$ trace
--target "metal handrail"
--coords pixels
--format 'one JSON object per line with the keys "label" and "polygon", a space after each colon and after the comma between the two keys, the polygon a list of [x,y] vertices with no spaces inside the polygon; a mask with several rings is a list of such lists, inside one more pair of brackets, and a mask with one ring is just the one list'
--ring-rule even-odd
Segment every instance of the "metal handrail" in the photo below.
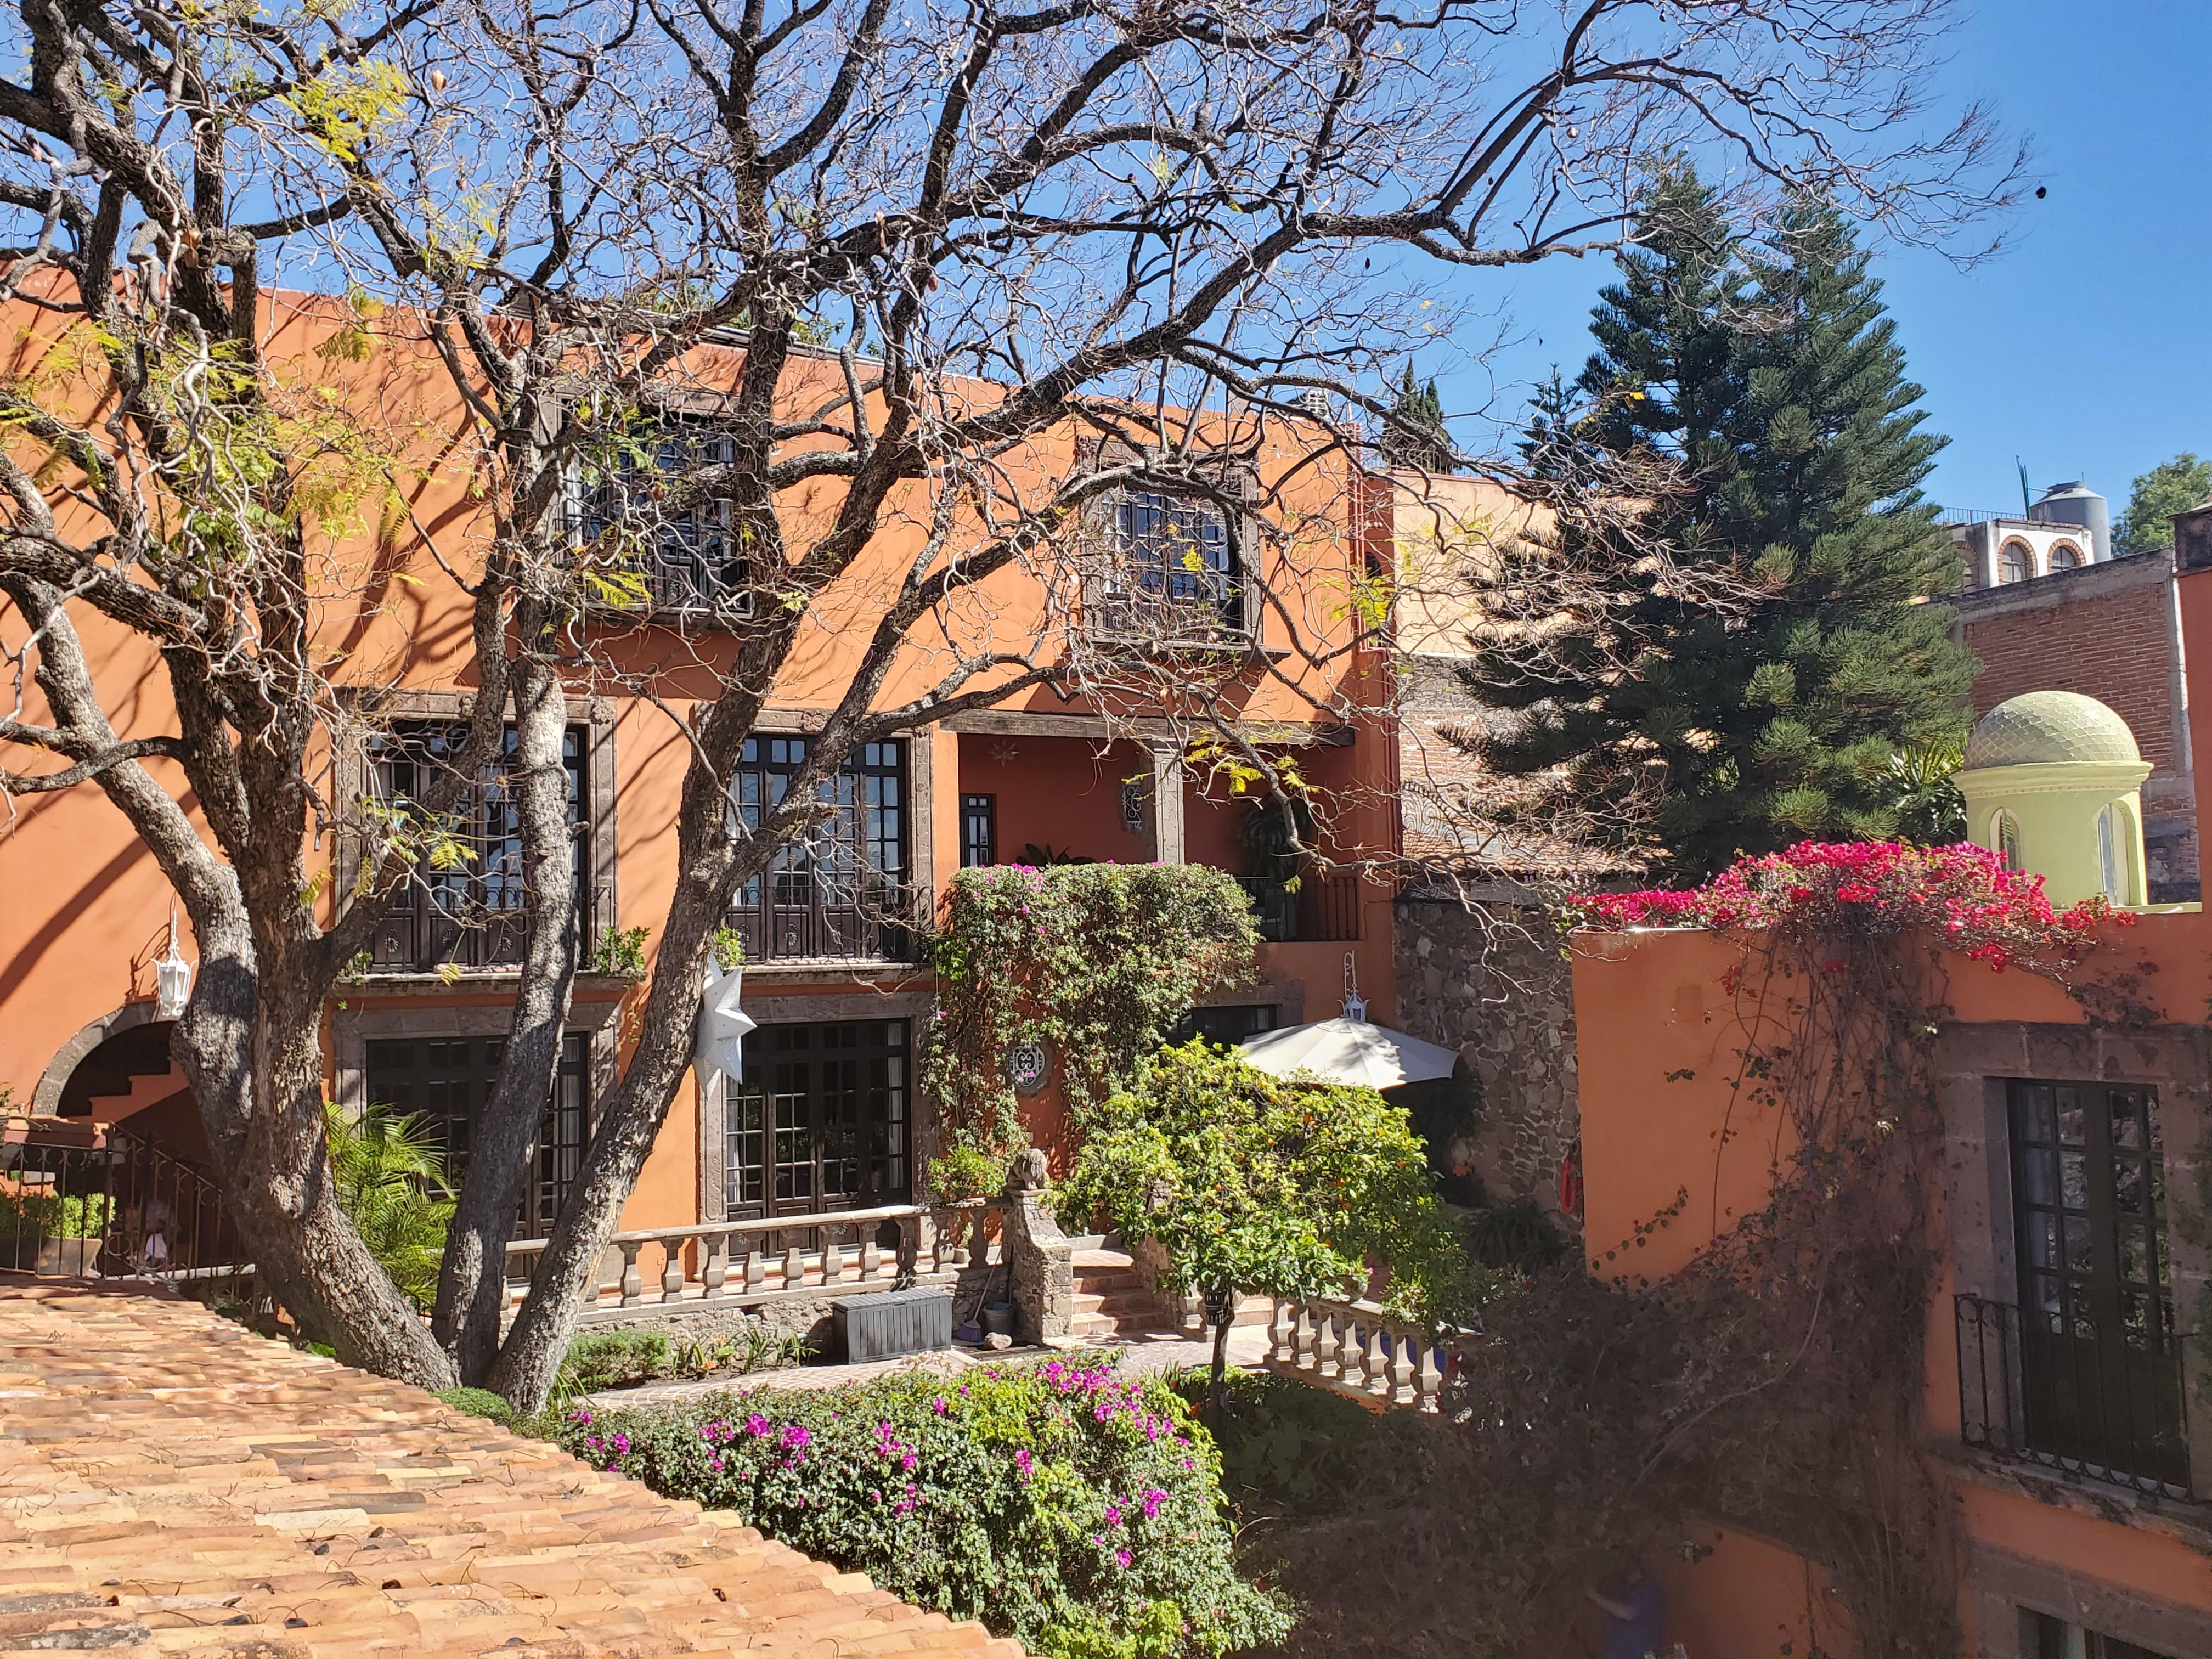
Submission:
{"label": "metal handrail", "polygon": [[2190,1467],[2183,1334],[2166,1332],[2162,1348],[2102,1347],[2053,1333],[2030,1341],[2018,1306],[1963,1292],[1954,1297],[1962,1443],[1983,1452],[2156,1495],[2187,1498],[2195,1493]]}

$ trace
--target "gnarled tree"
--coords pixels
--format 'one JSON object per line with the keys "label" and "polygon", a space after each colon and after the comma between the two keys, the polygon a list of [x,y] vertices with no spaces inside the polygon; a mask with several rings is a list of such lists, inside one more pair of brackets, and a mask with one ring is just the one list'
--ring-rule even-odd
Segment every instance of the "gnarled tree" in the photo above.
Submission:
{"label": "gnarled tree", "polygon": [[[14,13],[21,76],[0,83],[0,201],[14,223],[4,291],[32,330],[5,387],[4,641],[22,691],[5,726],[10,793],[98,787],[128,818],[186,905],[203,967],[176,1041],[257,1255],[348,1356],[416,1381],[483,1377],[521,1403],[542,1400],[602,1249],[679,1086],[703,963],[732,895],[814,821],[820,791],[856,748],[1046,681],[1109,710],[1158,704],[1283,793],[1273,761],[1230,718],[1255,680],[1349,718],[1358,594],[1314,595],[1299,550],[1346,530],[1358,445],[1392,411],[1387,374],[1428,323],[1404,271],[1509,267],[1617,245],[1638,157],[1662,144],[1703,147],[1751,179],[1823,191],[1917,234],[2003,190],[1978,117],[1917,138],[1921,68],[1940,0],[1781,0],[1687,11],[1601,0],[1540,13],[1510,0],[1435,0],[1401,11],[1262,1],[946,5],[940,0],[586,0],[549,12],[491,0],[249,10],[72,0]],[[317,1036],[328,996],[398,890],[439,862],[453,802],[501,749],[512,720],[533,924],[503,1076],[472,1151],[434,1334],[375,1269],[329,1196]],[[564,696],[594,689],[658,700],[690,758],[674,828],[678,872],[631,1046],[511,1334],[498,1337],[498,1257],[575,970],[554,730]],[[466,592],[463,738],[410,800],[340,799],[322,785],[326,756],[377,738],[376,671],[341,656],[325,623],[334,605],[391,606],[378,541]],[[1101,503],[1127,486],[1233,507],[1243,618],[1194,658],[1143,607],[1096,628]],[[657,517],[714,501],[744,569],[714,596],[715,647],[688,633],[657,660],[614,642]],[[820,726],[782,802],[750,821],[729,809],[730,778],[764,703],[806,663]],[[89,668],[80,624],[143,641],[177,714],[173,729],[124,730]],[[434,473],[482,506],[457,532],[410,513]],[[361,878],[334,891],[313,846],[319,829],[356,838]],[[713,430],[711,457],[655,447],[674,411]],[[1279,651],[1237,647],[1254,617]]]}

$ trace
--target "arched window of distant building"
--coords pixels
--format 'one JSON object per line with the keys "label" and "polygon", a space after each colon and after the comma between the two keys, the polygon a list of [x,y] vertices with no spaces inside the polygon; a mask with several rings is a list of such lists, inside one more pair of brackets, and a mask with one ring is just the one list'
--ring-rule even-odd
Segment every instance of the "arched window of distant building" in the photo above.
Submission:
{"label": "arched window of distant building", "polygon": [[2060,542],[2053,544],[2049,557],[2050,568],[2054,572],[2079,568],[2083,562],[2079,549],[2070,543]]}
{"label": "arched window of distant building", "polygon": [[2034,574],[2033,556],[2025,543],[2014,540],[2003,543],[1998,555],[1997,580],[2001,586],[2030,580]]}
{"label": "arched window of distant building", "polygon": [[2007,868],[2017,872],[2022,870],[2019,828],[2016,820],[2011,813],[2001,811],[1996,814],[1991,830],[1991,841]]}

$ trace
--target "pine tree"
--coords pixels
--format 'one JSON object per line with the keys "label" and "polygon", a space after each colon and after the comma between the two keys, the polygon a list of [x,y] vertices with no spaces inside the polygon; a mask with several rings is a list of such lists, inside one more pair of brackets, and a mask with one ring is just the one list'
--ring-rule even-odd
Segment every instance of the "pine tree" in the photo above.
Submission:
{"label": "pine tree", "polygon": [[[1734,858],[1802,839],[1881,836],[1896,831],[1893,755],[1962,732],[1973,660],[1948,638],[1948,612],[1926,600],[1956,586],[1957,561],[1918,488],[1943,440],[1926,432],[1880,289],[1845,222],[1815,205],[1784,216],[1771,255],[1747,254],[1711,193],[1685,172],[1656,181],[1644,215],[1644,236],[1592,315],[1597,348],[1577,385],[1586,411],[1571,421],[1555,397],[1530,428],[1531,465],[1561,458],[1562,433],[1615,455],[1662,456],[1679,466],[1680,488],[1657,499],[1631,543],[1571,551],[1628,591],[1599,631],[1565,629],[1549,643],[1547,675],[1478,654],[1468,679],[1485,698],[1526,716],[1480,747],[1499,770],[1527,774],[1563,766],[1563,786],[1582,802],[1656,785],[1661,801],[1641,850],[1677,878],[1701,879]],[[1655,539],[1680,564],[1729,571],[1746,586],[1739,606],[1683,598],[1641,554]]]}

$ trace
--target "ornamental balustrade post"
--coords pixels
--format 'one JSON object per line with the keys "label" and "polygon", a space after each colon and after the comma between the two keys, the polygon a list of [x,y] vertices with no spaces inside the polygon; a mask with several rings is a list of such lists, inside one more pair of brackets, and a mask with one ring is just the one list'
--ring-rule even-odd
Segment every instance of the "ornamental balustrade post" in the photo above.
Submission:
{"label": "ornamental balustrade post", "polygon": [[822,1230],[822,1261],[823,1284],[826,1286],[839,1284],[843,1277],[845,1257],[842,1244],[842,1235],[844,1230],[842,1226],[825,1224]]}
{"label": "ornamental balustrade post", "polygon": [[805,1281],[805,1267],[802,1252],[794,1237],[793,1241],[787,1244],[783,1259],[783,1287],[787,1290],[800,1288]]}
{"label": "ornamental balustrade post", "polygon": [[664,1264],[660,1285],[662,1303],[671,1303],[679,1300],[685,1279],[683,1249],[690,1241],[686,1239],[674,1239],[663,1242]]}
{"label": "ornamental balustrade post", "polygon": [[703,1239],[702,1298],[710,1301],[721,1299],[727,1275],[729,1254],[732,1240],[728,1234],[716,1234]]}
{"label": "ornamental balustrade post", "polygon": [[638,1306],[641,1301],[642,1284],[639,1263],[641,1243],[633,1241],[618,1243],[623,1258],[620,1284],[620,1305],[626,1308]]}

